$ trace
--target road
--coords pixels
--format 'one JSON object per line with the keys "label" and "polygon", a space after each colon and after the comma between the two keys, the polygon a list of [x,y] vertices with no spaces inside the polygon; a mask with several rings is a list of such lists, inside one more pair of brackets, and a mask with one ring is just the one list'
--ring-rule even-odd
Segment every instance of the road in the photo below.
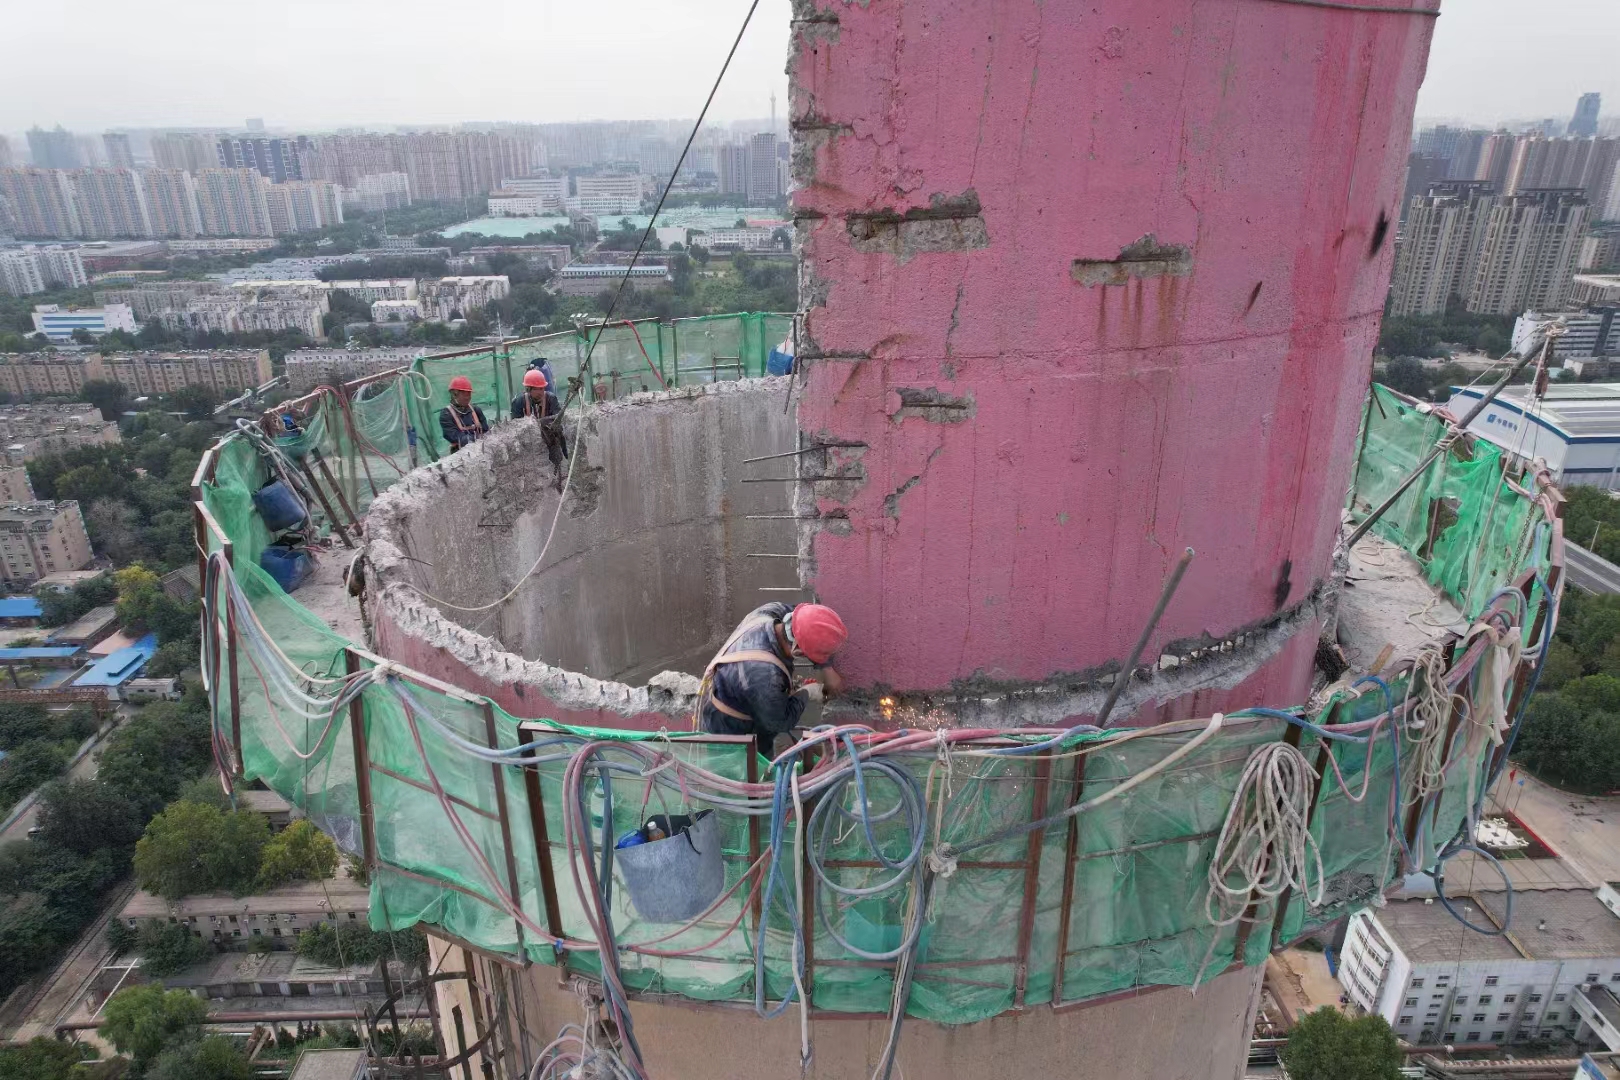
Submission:
{"label": "road", "polygon": [[15,1028],[9,1032],[0,1031],[0,1038],[26,1041],[36,1036],[52,1036],[57,1023],[75,1008],[90,982],[113,952],[106,939],[106,928],[110,920],[123,908],[135,891],[134,881],[114,889],[107,899],[100,916],[85,930],[52,972],[40,983],[32,995],[16,1009]]}
{"label": "road", "polygon": [[[134,714],[127,704],[120,704],[115,708],[113,728],[105,733],[95,747],[68,772],[71,779],[94,779],[100,755],[113,732]],[[37,802],[21,815],[0,834],[0,843],[27,838],[29,830],[37,823],[38,807]]]}
{"label": "road", "polygon": [[1585,549],[1565,540],[1565,567],[1569,583],[1589,593],[1620,593],[1620,568]]}

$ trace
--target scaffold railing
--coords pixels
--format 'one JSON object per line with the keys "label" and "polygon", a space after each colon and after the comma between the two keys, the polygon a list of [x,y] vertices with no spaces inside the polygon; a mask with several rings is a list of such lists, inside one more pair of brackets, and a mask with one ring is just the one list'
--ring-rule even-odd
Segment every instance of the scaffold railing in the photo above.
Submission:
{"label": "scaffold railing", "polygon": [[[257,565],[269,535],[251,496],[280,469],[325,492],[334,525],[359,521],[374,494],[429,457],[411,380],[443,384],[452,372],[480,369],[503,395],[532,357],[555,356],[563,336],[426,359],[405,374],[356,381],[274,409],[266,426],[296,418],[278,442],[237,432],[207,451],[194,485],[205,602],[203,663],[221,771],[233,782],[260,781],[287,798],[371,869],[372,926],[392,930],[419,924],[517,963],[552,965],[602,984],[610,1001],[654,993],[782,1011],[913,1016],[955,1025],[1034,1005],[1066,1008],[1155,987],[1196,985],[1368,905],[1408,871],[1434,868],[1473,843],[1470,824],[1517,731],[1555,620],[1563,567],[1562,499],[1548,477],[1457,431],[1445,415],[1375,386],[1360,439],[1349,513],[1365,514],[1442,440],[1449,446],[1376,530],[1408,553],[1471,624],[1424,655],[1393,658],[1377,676],[1329,687],[1311,710],[1292,703],[1145,729],[818,731],[775,762],[755,756],[751,744],[712,736],[581,728],[510,714],[489,700],[393,663],[330,629]],[[653,812],[717,812],[727,891],[695,921],[675,926],[645,922],[612,878],[612,843]],[[681,343],[722,329],[637,327],[651,367],[678,384],[690,368]],[[734,327],[742,374],[758,374],[759,349],[786,326],[762,316]],[[1263,783],[1287,793],[1276,806],[1256,794]]]}

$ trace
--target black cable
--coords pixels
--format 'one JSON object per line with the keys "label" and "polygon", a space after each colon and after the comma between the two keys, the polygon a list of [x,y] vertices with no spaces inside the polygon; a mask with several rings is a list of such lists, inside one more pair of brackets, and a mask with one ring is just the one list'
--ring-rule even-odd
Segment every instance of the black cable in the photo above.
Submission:
{"label": "black cable", "polygon": [[580,374],[584,375],[590,370],[589,365],[596,344],[610,324],[620,298],[655,226],[657,219],[702,125],[708,111],[755,11],[760,0],[752,0],[746,15],[679,157],[668,182],[656,205],[641,239],[622,277],[596,335],[589,342],[585,356],[580,365]]}

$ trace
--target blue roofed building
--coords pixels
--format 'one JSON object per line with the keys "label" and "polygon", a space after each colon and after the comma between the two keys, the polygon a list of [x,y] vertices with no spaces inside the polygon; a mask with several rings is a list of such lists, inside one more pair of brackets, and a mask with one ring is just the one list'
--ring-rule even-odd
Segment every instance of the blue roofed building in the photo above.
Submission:
{"label": "blue roofed building", "polygon": [[97,661],[83,674],[73,681],[73,686],[81,688],[104,688],[111,700],[121,700],[123,687],[138,676],[157,650],[157,639],[155,634],[149,633],[130,646],[120,649]]}
{"label": "blue roofed building", "polygon": [[42,609],[38,599],[31,596],[0,597],[0,626],[36,625],[42,614]]}

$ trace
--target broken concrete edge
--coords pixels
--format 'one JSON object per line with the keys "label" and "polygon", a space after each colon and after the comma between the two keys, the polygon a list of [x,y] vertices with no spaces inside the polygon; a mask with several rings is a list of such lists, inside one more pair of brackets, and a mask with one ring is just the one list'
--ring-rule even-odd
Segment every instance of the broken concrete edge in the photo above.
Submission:
{"label": "broken concrete edge", "polygon": [[[1139,668],[1116,702],[1109,726],[1130,726],[1126,721],[1144,707],[1160,706],[1198,692],[1232,690],[1254,675],[1300,633],[1317,627],[1328,608],[1329,583],[1322,582],[1303,600],[1277,616],[1222,635],[1178,657],[1170,644],[1157,659]],[[947,712],[957,726],[1002,729],[1068,727],[1097,715],[1121,666],[1117,661],[1098,668],[1035,682],[1003,680],[963,680],[938,693],[886,693],[895,708]],[[868,700],[864,695],[827,707],[830,722],[860,722],[863,707],[875,707],[876,693]],[[1263,707],[1274,703],[1255,702]]]}
{"label": "broken concrete edge", "polygon": [[1123,285],[1134,279],[1144,279],[1167,276],[1182,277],[1192,274],[1193,264],[1191,249],[1185,245],[1161,244],[1151,232],[1122,249],[1118,256],[1109,259],[1077,258],[1072,261],[1071,274],[1075,281],[1086,287]]}
{"label": "broken concrete edge", "polygon": [[[532,692],[563,710],[601,713],[624,718],[655,713],[683,722],[691,718],[700,682],[690,674],[666,670],[641,687],[595,678],[511,652],[492,636],[468,629],[458,621],[462,613],[440,609],[420,592],[413,561],[399,544],[409,515],[420,511],[424,500],[433,500],[452,474],[477,469],[495,476],[502,464],[529,451],[534,430],[508,423],[465,450],[412,472],[374,501],[366,517],[367,553],[372,569],[369,623],[387,619],[397,632],[415,637],[431,648],[441,650],[490,687],[520,686],[526,701]],[[672,402],[747,392],[787,392],[788,375],[711,383],[665,391],[640,393],[589,407],[571,423],[570,443],[583,460],[588,457],[588,439],[596,433],[603,418]],[[576,498],[572,491],[565,512]]]}

